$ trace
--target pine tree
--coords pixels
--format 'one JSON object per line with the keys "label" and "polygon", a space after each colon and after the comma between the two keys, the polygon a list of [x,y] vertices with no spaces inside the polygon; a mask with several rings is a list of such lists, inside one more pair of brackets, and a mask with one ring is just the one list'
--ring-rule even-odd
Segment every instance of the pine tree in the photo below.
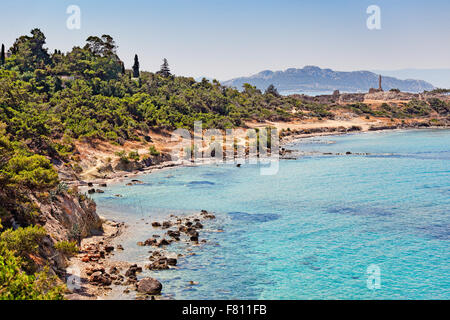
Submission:
{"label": "pine tree", "polygon": [[137,54],[136,54],[134,59],[133,72],[133,77],[135,78],[139,78],[140,74],[139,67],[139,62]]}
{"label": "pine tree", "polygon": [[6,56],[5,51],[5,47],[3,43],[1,47],[0,60],[0,65],[4,65],[5,64]]}
{"label": "pine tree", "polygon": [[163,65],[162,63],[161,68],[159,72],[162,76],[167,77],[171,76],[171,74],[168,62],[166,58],[163,59]]}

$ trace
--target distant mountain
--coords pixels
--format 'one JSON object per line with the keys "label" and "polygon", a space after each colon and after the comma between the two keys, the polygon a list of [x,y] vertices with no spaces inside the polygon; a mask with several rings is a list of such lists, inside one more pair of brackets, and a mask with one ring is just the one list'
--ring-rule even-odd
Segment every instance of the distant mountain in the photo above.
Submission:
{"label": "distant mountain", "polygon": [[401,79],[421,79],[431,83],[438,88],[450,88],[450,69],[400,69],[398,70],[370,70],[373,72],[388,76],[395,77]]}
{"label": "distant mountain", "polygon": [[[378,74],[367,71],[341,72],[328,69],[324,69],[314,66],[307,66],[302,69],[291,68],[284,71],[278,71],[274,72],[269,70],[263,71],[253,76],[237,78],[223,82],[222,84],[240,89],[245,82],[253,85],[264,91],[271,83],[281,92],[319,92],[317,91],[329,92],[335,90],[339,90],[343,92],[366,92],[371,88],[378,88]],[[431,84],[421,80],[401,80],[391,77],[383,77],[382,86],[384,90],[387,90],[395,88],[405,92],[421,92],[425,90],[431,90],[435,87]]]}

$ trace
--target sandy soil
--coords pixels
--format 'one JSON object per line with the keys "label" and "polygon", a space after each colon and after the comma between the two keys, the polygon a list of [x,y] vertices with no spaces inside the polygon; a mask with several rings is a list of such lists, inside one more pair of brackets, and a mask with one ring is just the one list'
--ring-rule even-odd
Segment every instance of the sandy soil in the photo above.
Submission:
{"label": "sandy soil", "polygon": [[271,126],[276,128],[279,130],[285,130],[289,129],[294,130],[316,128],[326,127],[335,128],[342,127],[349,128],[353,126],[360,126],[363,130],[368,130],[370,126],[383,124],[385,122],[384,119],[377,119],[373,118],[368,120],[363,118],[351,118],[353,119],[331,120],[324,120],[320,121],[314,120],[306,120],[286,122],[273,122],[267,121],[263,123],[253,122],[246,122],[246,125],[252,128],[261,128]]}

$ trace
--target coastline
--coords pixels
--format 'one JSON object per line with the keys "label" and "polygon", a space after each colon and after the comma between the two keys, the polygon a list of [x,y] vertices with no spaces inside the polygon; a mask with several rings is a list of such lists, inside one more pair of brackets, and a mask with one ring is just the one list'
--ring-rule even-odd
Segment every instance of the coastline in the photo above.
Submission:
{"label": "coastline", "polygon": [[[216,218],[214,214],[203,210],[199,213],[176,215],[171,214],[161,218],[148,217],[148,222],[140,221],[146,227],[146,234],[153,234],[150,238],[137,242],[137,246],[148,251],[149,256],[146,263],[141,260],[137,261],[127,261],[112,258],[120,252],[127,253],[130,248],[121,244],[121,237],[127,236],[136,231],[133,226],[110,220],[104,220],[104,234],[83,239],[80,253],[71,259],[67,274],[68,279],[80,279],[72,283],[76,285],[65,298],[72,300],[80,300],[113,299],[117,297],[140,300],[165,300],[171,298],[160,291],[150,292],[141,290],[141,284],[149,279],[162,287],[158,279],[148,276],[148,272],[173,269],[176,271],[178,262],[192,255],[196,255],[195,250],[201,250],[209,243],[209,239],[203,234],[213,232],[223,232],[223,230],[214,228],[211,224]],[[198,285],[193,281],[185,281],[191,286]],[[147,273],[147,276],[139,276],[142,274]],[[170,248],[176,244],[176,248]]]}
{"label": "coastline", "polygon": [[[141,175],[145,175],[160,171],[178,167],[195,167],[201,165],[205,165],[213,163],[214,161],[203,160],[202,162],[195,162],[184,160],[179,161],[164,161],[156,165],[146,167],[140,170],[128,171],[116,171],[113,177],[88,179],[84,180],[77,180],[67,181],[68,184],[77,186],[81,188],[89,189],[96,185],[113,185],[122,182],[126,179],[138,177]],[[299,133],[299,131],[291,131],[280,139],[280,150],[284,149],[291,144],[303,139],[316,137],[329,136],[336,136],[352,134],[356,134],[374,132],[386,132],[398,130],[416,130],[439,129],[450,129],[450,126],[431,126],[427,127],[407,126],[394,126],[390,127],[386,126],[381,126],[377,128],[362,127],[361,130],[351,130],[339,131],[338,128],[334,127],[333,126],[330,131],[319,131],[308,133]],[[320,130],[330,129],[329,127],[319,127]],[[241,160],[243,161],[246,159],[235,159],[236,163]],[[282,156],[281,151],[279,156]]]}
{"label": "coastline", "polygon": [[[81,262],[82,255],[87,253],[84,251],[74,259],[73,264],[71,260],[70,267],[76,266],[81,269],[82,282],[85,294],[80,294],[68,295],[68,299],[85,299],[87,295],[89,299],[98,299],[110,293],[112,289],[107,286],[105,287],[89,283],[89,275],[87,274],[92,266]],[[197,166],[207,164],[208,162],[200,164],[194,164],[188,161],[177,162],[168,161],[155,166],[149,167],[142,171],[131,172],[125,172],[119,176],[112,179],[108,179],[94,180],[89,182],[96,184],[104,184],[113,185],[122,182],[126,179],[137,178],[141,175],[145,175],[164,170],[168,170],[172,168]],[[385,132],[397,130],[406,131],[412,130],[437,129],[447,130],[450,129],[447,125],[447,127],[407,128],[386,128],[378,130],[365,130],[346,132],[316,132],[308,134],[295,134],[290,135],[280,143],[280,148],[284,148],[297,141],[308,138],[326,136],[333,136],[374,132]],[[128,227],[122,222],[116,222],[105,220],[104,225],[110,226],[116,224],[118,225],[114,232],[106,231],[104,236],[96,236],[85,239],[87,244],[96,247],[110,245],[114,240],[118,240],[126,234],[123,231]],[[133,262],[125,261],[119,262],[110,260],[111,255],[107,255],[100,261],[103,269],[117,267],[121,269],[129,268]],[[81,187],[90,188],[86,185],[82,185]],[[167,216],[167,220],[174,217]]]}

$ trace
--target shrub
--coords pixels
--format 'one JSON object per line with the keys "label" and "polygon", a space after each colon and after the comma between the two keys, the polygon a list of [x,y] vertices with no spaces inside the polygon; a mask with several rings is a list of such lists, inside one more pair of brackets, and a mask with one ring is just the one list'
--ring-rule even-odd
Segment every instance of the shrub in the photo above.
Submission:
{"label": "shrub", "polygon": [[160,152],[156,149],[154,145],[151,145],[149,148],[150,155],[155,156],[159,156],[160,154]]}
{"label": "shrub", "polygon": [[40,226],[30,226],[25,228],[21,228],[21,227],[16,230],[9,229],[0,234],[0,242],[3,242],[7,249],[13,251],[18,255],[22,257],[27,257],[31,253],[37,253],[38,248],[41,241],[46,236],[46,232],[44,228]]}
{"label": "shrub", "polygon": [[57,173],[54,169],[49,160],[40,155],[24,156],[19,155],[12,158],[7,165],[6,172],[9,174],[11,182],[14,184],[25,186],[30,188],[43,189],[54,187],[58,182],[58,177]]}
{"label": "shrub", "polygon": [[68,256],[75,256],[79,251],[79,249],[76,242],[65,241],[61,241],[57,243],[56,243],[54,247],[59,251],[64,254]]}
{"label": "shrub", "polygon": [[128,155],[128,159],[136,161],[139,161],[140,160],[140,156],[138,152],[139,151],[130,151]]}
{"label": "shrub", "polygon": [[125,151],[123,149],[122,151],[116,152],[115,155],[119,157],[119,160],[123,163],[129,163],[129,160],[127,155]]}
{"label": "shrub", "polygon": [[15,255],[13,251],[7,249],[4,243],[0,243],[0,300],[63,300],[64,298],[63,293],[65,289],[62,285],[58,284],[58,279],[54,276],[48,276],[48,269],[36,274],[30,275],[26,274],[22,269],[22,262],[20,258]]}
{"label": "shrub", "polygon": [[69,239],[74,240],[71,242],[74,242],[79,245],[80,245],[82,233],[80,229],[78,224],[74,224],[68,235]]}
{"label": "shrub", "polygon": [[106,133],[106,138],[111,141],[117,141],[118,137],[117,133],[113,131],[110,131]]}
{"label": "shrub", "polygon": [[83,168],[77,163],[76,163],[72,165],[73,169],[75,172],[75,173],[79,174],[83,172]]}

